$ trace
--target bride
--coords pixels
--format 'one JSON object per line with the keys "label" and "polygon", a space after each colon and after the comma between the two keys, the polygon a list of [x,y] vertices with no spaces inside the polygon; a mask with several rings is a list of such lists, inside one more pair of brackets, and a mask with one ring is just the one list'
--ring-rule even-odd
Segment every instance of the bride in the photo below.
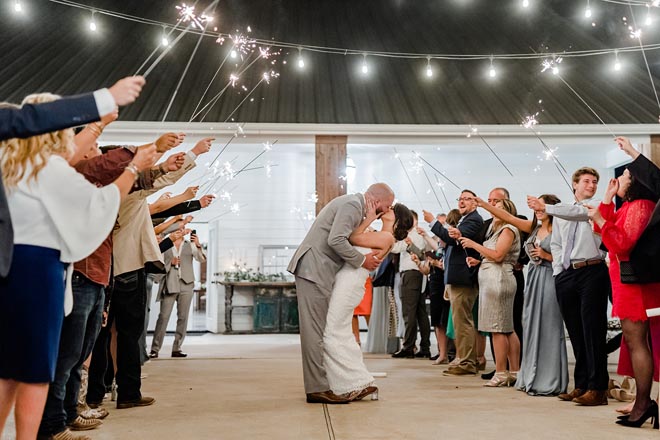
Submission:
{"label": "bride", "polygon": [[[362,267],[357,268],[345,263],[336,276],[329,306],[323,340],[324,346],[324,364],[330,388],[334,393],[352,400],[359,400],[379,390],[374,385],[374,380],[364,364],[361,350],[352,332],[352,318],[355,307],[360,303],[365,291],[365,283],[368,276],[367,270]],[[383,225],[381,231],[368,231],[369,226],[378,218],[375,203],[367,201],[367,211],[365,219],[351,235],[349,240],[356,250],[366,255],[375,250],[380,251],[377,257],[382,260],[396,241],[406,239],[409,230],[413,227],[413,218],[409,209],[401,204],[397,204],[381,217]]]}

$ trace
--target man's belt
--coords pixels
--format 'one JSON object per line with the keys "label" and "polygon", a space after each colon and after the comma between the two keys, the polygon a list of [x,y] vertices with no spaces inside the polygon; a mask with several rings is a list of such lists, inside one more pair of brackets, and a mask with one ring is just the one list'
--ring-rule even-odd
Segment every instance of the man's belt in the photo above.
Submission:
{"label": "man's belt", "polygon": [[574,262],[570,264],[573,269],[585,268],[584,267],[600,264],[604,262],[604,260],[599,258],[595,259],[592,259]]}

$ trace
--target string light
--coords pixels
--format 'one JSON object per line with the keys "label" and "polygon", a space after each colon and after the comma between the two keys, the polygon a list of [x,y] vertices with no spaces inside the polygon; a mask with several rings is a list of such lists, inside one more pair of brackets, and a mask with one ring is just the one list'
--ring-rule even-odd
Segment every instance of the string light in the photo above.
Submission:
{"label": "string light", "polygon": [[491,56],[490,61],[490,66],[488,74],[490,78],[495,78],[497,74],[493,64],[493,59]]}
{"label": "string light", "polygon": [[430,57],[427,57],[426,77],[431,78],[433,75],[433,71],[430,62]]}
{"label": "string light", "polygon": [[97,25],[95,21],[95,15],[96,11],[92,11],[92,15],[91,20],[89,24],[89,28],[92,32],[96,32],[97,30]]}
{"label": "string light", "polygon": [[524,8],[528,8],[530,4],[529,0],[523,0],[522,3],[522,7]]}
{"label": "string light", "polygon": [[232,59],[236,59],[238,55],[236,50],[232,49],[230,53],[230,56]]}
{"label": "string light", "polygon": [[615,60],[613,68],[616,71],[620,71],[622,67],[622,66],[618,58],[618,52],[615,51]]}
{"label": "string light", "polygon": [[163,26],[163,30],[162,34],[161,41],[162,46],[166,47],[169,46],[169,40],[166,32],[166,28],[167,27]]}
{"label": "string light", "polygon": [[645,25],[647,26],[651,26],[653,22],[653,19],[651,13],[650,5],[647,5],[647,10],[648,8],[647,15],[645,21]]}
{"label": "string light", "polygon": [[303,58],[302,55],[302,49],[300,46],[298,49],[298,59],[297,63],[299,68],[302,69],[305,67],[305,63]]}
{"label": "string light", "polygon": [[367,75],[369,72],[369,67],[366,60],[367,55],[366,54],[363,54],[363,60],[361,68],[361,72],[363,75]]}
{"label": "string light", "polygon": [[584,15],[585,15],[586,18],[591,18],[592,16],[592,11],[590,7],[590,2],[591,1],[587,0],[587,4]]}
{"label": "string light", "polygon": [[14,6],[14,11],[19,13],[23,11],[22,5],[20,1],[21,0],[16,0]]}

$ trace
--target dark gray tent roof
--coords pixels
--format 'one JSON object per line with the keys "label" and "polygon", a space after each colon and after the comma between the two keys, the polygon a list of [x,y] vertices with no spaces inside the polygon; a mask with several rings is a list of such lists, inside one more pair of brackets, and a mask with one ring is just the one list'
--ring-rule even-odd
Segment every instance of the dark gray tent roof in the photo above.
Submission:
{"label": "dark gray tent roof", "polygon": [[[238,122],[314,123],[445,124],[519,124],[525,114],[536,112],[542,99],[545,111],[540,120],[543,124],[577,124],[598,123],[595,117],[559,79],[541,71],[539,60],[497,61],[498,76],[493,82],[486,79],[487,61],[433,61],[436,75],[431,81],[424,77],[426,61],[369,57],[371,72],[367,79],[358,74],[361,57],[305,52],[306,66],[304,73],[296,69],[296,49],[284,49],[280,58],[289,62],[276,67],[282,76],[258,88],[233,116]],[[634,45],[620,17],[629,14],[628,7],[592,0],[600,12],[594,15],[595,27],[583,19],[584,2],[538,0],[533,11],[521,12],[518,0],[221,0],[216,13],[218,30],[230,32],[251,25],[254,37],[312,45],[340,47],[365,50],[425,53],[560,53],[564,50],[601,49]],[[29,1],[29,19],[20,19],[8,10],[11,2],[6,2],[0,16],[0,54],[0,99],[17,102],[30,92],[43,91],[66,94],[92,90],[134,73],[159,41],[161,28],[98,15],[100,35],[92,35],[85,26],[90,12],[40,0]],[[562,74],[607,123],[657,123],[659,111],[640,53],[620,55],[628,69],[615,76],[611,71],[613,56],[570,58],[562,63]],[[160,121],[198,38],[188,33],[148,77],[148,85],[138,102],[122,111],[121,120]],[[188,121],[228,47],[205,38],[176,97],[167,120]],[[101,0],[79,0],[85,4],[167,22],[176,21],[175,2],[159,0],[123,1]],[[224,121],[247,93],[233,88],[214,106],[205,121]],[[243,80],[248,89],[257,82],[266,64],[252,68]],[[209,97],[220,91],[232,69],[225,67],[209,91]],[[657,73],[660,59],[657,51],[647,51],[652,72]],[[644,35],[645,44],[657,43],[659,31],[650,31]],[[644,9],[637,10],[641,22]]]}

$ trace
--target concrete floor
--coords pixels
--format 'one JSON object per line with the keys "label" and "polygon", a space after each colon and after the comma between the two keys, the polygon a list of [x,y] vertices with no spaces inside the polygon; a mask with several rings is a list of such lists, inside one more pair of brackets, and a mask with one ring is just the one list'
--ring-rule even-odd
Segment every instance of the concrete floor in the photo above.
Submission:
{"label": "concrete floor", "polygon": [[[136,438],[161,440],[208,439],[402,439],[464,438],[485,440],[492,439],[660,439],[660,433],[647,424],[643,429],[624,428],[614,424],[614,409],[622,404],[611,400],[608,406],[588,408],[561,401],[553,397],[531,397],[512,388],[484,389],[482,380],[476,377],[460,378],[442,376],[443,366],[432,366],[428,360],[393,359],[386,355],[366,355],[366,363],[372,372],[387,372],[387,378],[377,378],[381,400],[330,406],[304,403],[298,335],[208,335],[188,337],[185,344],[188,359],[159,358],[144,367],[143,394],[158,399],[154,406],[118,411],[109,401],[105,406],[111,413],[101,428],[87,433],[95,440]],[[162,353],[167,357],[173,337],[167,337]],[[610,356],[610,372],[616,368],[616,356]]]}

